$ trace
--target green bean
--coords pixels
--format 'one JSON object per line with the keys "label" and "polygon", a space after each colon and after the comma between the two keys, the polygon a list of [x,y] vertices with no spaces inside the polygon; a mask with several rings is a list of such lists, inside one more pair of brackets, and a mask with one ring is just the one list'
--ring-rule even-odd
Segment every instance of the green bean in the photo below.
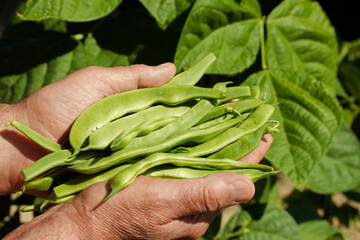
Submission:
{"label": "green bean", "polygon": [[60,169],[56,169],[52,171],[51,171],[45,175],[35,179],[25,182],[23,186],[22,187],[22,191],[24,192],[27,190],[31,190],[46,191],[50,190],[51,187],[58,185],[66,181],[71,178],[75,177],[78,174],[73,172]]}
{"label": "green bean", "polygon": [[230,128],[226,130],[214,138],[208,141],[193,147],[189,147],[187,148],[181,147],[177,149],[177,152],[186,154],[193,157],[205,156],[216,152],[239,139],[243,136],[247,134],[255,131],[259,128],[264,125],[271,116],[274,111],[274,107],[267,104],[263,104],[252,113],[249,116],[246,120],[241,123],[238,127],[234,128]]}
{"label": "green bean", "polygon": [[223,115],[227,113],[233,113],[238,114],[238,115],[242,113],[256,108],[265,103],[265,101],[257,99],[246,99],[244,100],[231,102],[227,103],[217,106],[206,114],[203,119],[202,119],[197,123],[199,124],[218,117]]}
{"label": "green bean", "polygon": [[69,195],[72,195],[83,190],[91,185],[99,182],[108,180],[115,176],[117,173],[133,164],[129,163],[113,167],[97,173],[89,175],[80,175],[64,183],[53,188],[53,192],[57,198],[61,198],[65,197]]}
{"label": "green bean", "polygon": [[86,147],[82,147],[80,151],[84,151],[94,149],[98,149],[98,150],[107,148],[111,143],[118,135],[120,133],[128,129],[134,128],[136,126],[144,122],[159,119],[163,117],[174,116],[180,116],[191,108],[188,106],[179,106],[173,107],[161,105],[156,105],[144,110],[118,119],[111,122],[96,130],[89,136],[88,140],[88,144]]}
{"label": "green bean", "polygon": [[49,207],[49,204],[56,204],[63,203],[77,196],[75,195],[70,195],[63,198],[59,198],[59,199],[54,198],[55,195],[52,193],[49,197],[49,199],[46,199],[44,202],[28,206],[21,209],[22,212],[37,211],[44,212],[42,211],[46,210],[46,207]]}
{"label": "green bean", "polygon": [[[207,128],[212,127],[223,122],[233,118],[237,116],[233,114],[227,114],[220,116],[216,118],[200,124],[195,126],[189,129],[194,130],[203,129]],[[244,113],[244,115],[240,115],[238,116],[244,119],[247,117]],[[241,119],[240,122],[242,121]]]}
{"label": "green bean", "polygon": [[160,166],[152,168],[146,171],[143,175],[144,175],[156,178],[184,179],[204,177],[214,173],[218,173],[222,172],[229,173],[233,173],[245,176],[254,182],[259,180],[273,175],[279,172],[275,171],[264,172],[260,170],[256,169],[232,169],[228,170],[206,169],[196,169],[189,167],[177,167],[170,165],[163,165],[165,166]]}
{"label": "green bean", "polygon": [[251,86],[250,89],[251,94],[251,98],[256,99],[258,99],[260,96],[260,87],[256,85],[255,86]]}
{"label": "green bean", "polygon": [[[201,119],[212,109],[216,106],[217,102],[216,100],[201,99],[198,103],[194,105],[191,109],[181,116],[178,119],[159,130],[151,133],[143,137],[136,138],[128,144],[127,148],[145,148],[159,143],[172,135],[179,133],[192,127]],[[226,91],[226,86],[228,82],[224,83],[217,83],[213,88],[222,92]]]}
{"label": "green bean", "polygon": [[215,106],[209,101],[204,100],[200,100],[196,105],[173,122],[164,127],[145,136],[136,138],[127,145],[126,148],[145,148],[150,147],[157,144],[162,141],[163,141],[170,136],[186,130],[190,128],[209,111]]}
{"label": "green bean", "polygon": [[72,126],[69,137],[70,143],[74,150],[74,154],[77,154],[84,145],[85,141],[93,131],[114,120],[128,113],[135,112],[145,109],[155,103],[179,104],[195,98],[204,98],[217,99],[225,97],[226,93],[216,90],[203,88],[192,86],[168,86],[170,87],[147,88],[130,91],[110,96],[94,104],[85,110],[77,119]]}
{"label": "green bean", "polygon": [[232,100],[245,97],[251,96],[251,94],[250,87],[246,86],[239,86],[235,87],[228,87],[226,90],[226,97],[221,99],[217,99],[218,105],[229,101]]}
{"label": "green bean", "polygon": [[58,151],[61,150],[61,145],[48,139],[43,136],[19,121],[13,120],[11,121],[6,123],[0,127],[0,131],[4,126],[8,126],[11,125],[14,127],[34,142],[40,146],[52,152]]}
{"label": "green bean", "polygon": [[165,85],[165,86],[184,85],[195,85],[201,78],[204,74],[206,70],[216,59],[215,55],[212,53],[210,53],[203,58],[197,63],[189,69],[173,77],[170,82]]}
{"label": "green bean", "polygon": [[70,150],[62,150],[55,152],[51,153],[38,160],[28,167],[22,170],[22,174],[25,181],[28,181],[53,168],[61,166],[65,166],[77,164],[87,161],[92,160],[96,161],[99,156],[103,156],[105,153],[97,151],[82,152],[79,154],[74,156]]}
{"label": "green bean", "polygon": [[158,142],[157,144],[150,147],[142,148],[125,148],[113,153],[109,156],[103,158],[99,160],[89,161],[85,161],[79,164],[68,166],[67,169],[78,172],[86,174],[90,174],[98,172],[103,170],[107,168],[130,160],[139,157],[148,155],[157,152],[163,152],[167,151],[177,145],[182,144],[186,142],[203,142],[215,137],[230,127],[238,124],[241,119],[239,116],[239,118],[235,118],[207,129],[190,130],[184,131],[178,135],[174,135],[161,142]]}
{"label": "green bean", "polygon": [[40,205],[40,211],[43,211],[48,204],[58,204],[63,203],[71,199],[76,197],[76,195],[70,195],[60,198],[56,198],[55,194],[53,193],[52,192],[49,196],[49,198]]}
{"label": "green bean", "polygon": [[249,132],[241,137],[239,139],[223,148],[215,153],[209,156],[209,158],[224,158],[239,159],[243,157],[258,147],[261,141],[264,131],[265,127],[266,129],[266,124],[252,132]]}
{"label": "green bean", "polygon": [[258,169],[264,171],[273,171],[273,168],[265,165],[256,164],[241,162],[230,159],[215,159],[197,158],[189,157],[185,155],[178,154],[162,153],[155,153],[135,163],[120,172],[112,178],[110,182],[111,192],[105,199],[106,200],[122,189],[127,186],[134,181],[137,176],[156,166],[167,164],[172,164],[178,166],[190,166],[194,168],[198,168],[203,169],[204,167],[208,167],[220,170],[237,169]]}
{"label": "green bean", "polygon": [[113,151],[119,150],[127,146],[135,137],[140,136],[146,135],[154,131],[163,127],[176,120],[179,117],[173,116],[168,116],[170,117],[165,117],[151,121],[145,122],[130,130],[122,132],[119,136],[115,138],[113,142],[111,143],[110,148]]}
{"label": "green bean", "polygon": [[61,150],[49,154],[43,157],[28,167],[22,170],[22,174],[25,181],[28,181],[50,169],[61,165],[67,160],[71,159],[73,153],[69,150]]}

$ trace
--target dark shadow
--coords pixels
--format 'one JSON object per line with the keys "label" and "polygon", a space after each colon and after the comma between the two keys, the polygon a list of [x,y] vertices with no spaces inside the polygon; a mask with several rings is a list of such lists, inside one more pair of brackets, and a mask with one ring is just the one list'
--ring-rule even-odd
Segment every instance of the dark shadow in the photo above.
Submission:
{"label": "dark shadow", "polygon": [[7,141],[11,144],[25,157],[33,161],[35,161],[44,156],[48,154],[49,152],[48,150],[44,149],[35,143],[30,140],[24,135],[14,130],[5,129],[0,132],[0,137]]}
{"label": "dark shadow", "polygon": [[53,59],[71,51],[77,46],[77,42],[70,37],[70,35],[64,33],[44,30],[43,25],[32,22],[23,22],[13,26],[9,30],[5,32],[3,36],[0,40],[0,57],[1,61],[0,68],[0,77],[16,74],[23,73],[40,64],[48,62]]}

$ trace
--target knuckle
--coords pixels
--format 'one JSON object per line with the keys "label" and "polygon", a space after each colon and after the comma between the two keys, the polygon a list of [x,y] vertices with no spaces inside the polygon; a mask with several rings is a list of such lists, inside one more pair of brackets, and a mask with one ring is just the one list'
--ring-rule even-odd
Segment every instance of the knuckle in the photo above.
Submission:
{"label": "knuckle", "polygon": [[212,186],[204,185],[202,188],[202,194],[204,211],[205,210],[208,212],[213,212],[219,209],[220,205],[218,200],[216,191]]}

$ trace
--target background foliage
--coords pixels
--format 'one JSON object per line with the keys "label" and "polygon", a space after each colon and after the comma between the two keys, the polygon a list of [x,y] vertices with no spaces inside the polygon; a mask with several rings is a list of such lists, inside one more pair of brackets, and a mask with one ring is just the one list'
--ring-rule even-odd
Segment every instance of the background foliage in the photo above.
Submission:
{"label": "background foliage", "polygon": [[[331,3],[306,0],[265,1],[249,0],[144,0],[136,1],[107,0],[79,0],[57,1],[38,0],[18,1],[3,0],[0,4],[0,62],[0,101],[8,103],[16,103],[41,87],[56,81],[81,68],[92,65],[108,67],[138,63],[154,65],[169,61],[175,62],[178,70],[187,69],[211,51],[217,56],[217,60],[208,70],[207,75],[199,82],[203,86],[210,86],[219,81],[232,81],[236,84],[260,85],[268,102],[277,106],[273,117],[280,122],[280,134],[274,134],[274,143],[266,156],[267,163],[283,171],[277,176],[257,183],[257,193],[254,199],[233,216],[224,228],[219,229],[220,219],[215,220],[204,239],[343,239],[346,235],[335,227],[341,226],[356,227],[359,214],[360,176],[360,150],[358,136],[359,132],[360,70],[360,41],[357,36],[346,31],[347,26],[337,21],[336,15],[330,20],[327,13],[332,13]],[[17,214],[1,222],[1,237],[20,224]],[[9,214],[11,201],[9,196],[1,196],[1,219]],[[286,195],[281,192],[284,177],[291,182],[290,192]],[[12,203],[20,205],[34,201],[29,197],[23,197]],[[349,20],[355,13],[347,1],[342,7],[346,7]],[[345,199],[342,205],[334,204],[334,198],[340,194]],[[338,8],[340,14],[343,8]]]}

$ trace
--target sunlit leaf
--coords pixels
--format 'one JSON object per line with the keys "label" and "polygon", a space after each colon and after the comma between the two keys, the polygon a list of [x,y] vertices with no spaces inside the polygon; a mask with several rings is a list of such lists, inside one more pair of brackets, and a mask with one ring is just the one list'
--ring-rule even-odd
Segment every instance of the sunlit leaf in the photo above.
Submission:
{"label": "sunlit leaf", "polygon": [[18,15],[25,20],[33,20],[33,21],[46,19],[51,18],[55,18],[73,22],[80,22],[89,21],[101,18],[111,13],[115,8],[119,6],[122,0],[112,0],[108,1],[98,0],[68,0],[64,1],[60,0],[53,0],[50,2],[47,0],[28,0],[27,2],[25,11]]}
{"label": "sunlit leaf", "polygon": [[183,28],[177,48],[174,61],[178,69],[187,69],[211,52],[216,55],[217,61],[208,68],[207,73],[218,74],[232,74],[241,72],[250,66],[255,61],[260,45],[260,28],[262,23],[260,10],[257,1],[243,1],[239,4],[233,0],[218,1],[214,0],[198,0],[194,5]]}

